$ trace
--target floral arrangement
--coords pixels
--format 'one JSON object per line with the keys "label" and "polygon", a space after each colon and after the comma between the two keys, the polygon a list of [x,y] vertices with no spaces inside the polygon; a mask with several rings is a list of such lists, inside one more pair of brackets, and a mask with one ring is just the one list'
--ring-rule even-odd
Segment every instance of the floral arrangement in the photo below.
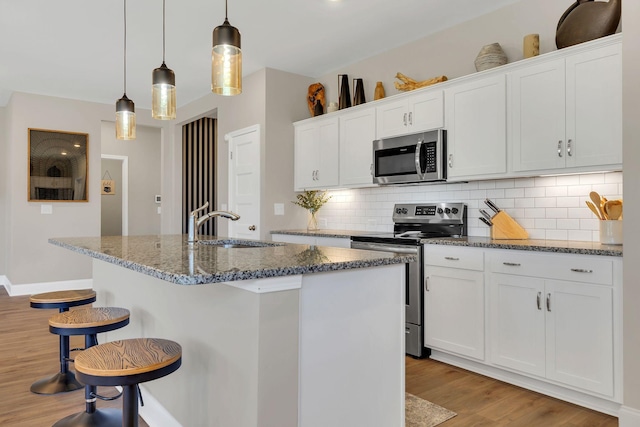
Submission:
{"label": "floral arrangement", "polygon": [[297,200],[292,202],[293,203],[308,210],[313,214],[314,214],[327,202],[332,198],[326,195],[326,191],[312,190],[308,190],[303,193],[297,195]]}

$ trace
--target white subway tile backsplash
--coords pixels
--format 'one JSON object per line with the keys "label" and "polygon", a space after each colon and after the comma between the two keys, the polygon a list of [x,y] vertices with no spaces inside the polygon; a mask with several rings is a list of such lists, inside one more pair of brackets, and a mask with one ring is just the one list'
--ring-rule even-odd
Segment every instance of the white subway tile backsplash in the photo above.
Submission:
{"label": "white subway tile backsplash", "polygon": [[523,178],[429,185],[394,186],[351,190],[330,191],[331,199],[321,210],[321,217],[327,219],[327,229],[364,230],[382,232],[392,231],[393,223],[391,219],[393,204],[405,202],[427,202],[448,201],[463,202],[467,204],[469,217],[468,232],[470,236],[489,236],[489,229],[477,219],[479,215],[478,208],[488,209],[483,200],[490,198],[516,220],[529,234],[532,239],[599,241],[599,222],[585,204],[590,191],[596,191],[610,199],[622,198],[623,185],[621,172],[547,177]]}

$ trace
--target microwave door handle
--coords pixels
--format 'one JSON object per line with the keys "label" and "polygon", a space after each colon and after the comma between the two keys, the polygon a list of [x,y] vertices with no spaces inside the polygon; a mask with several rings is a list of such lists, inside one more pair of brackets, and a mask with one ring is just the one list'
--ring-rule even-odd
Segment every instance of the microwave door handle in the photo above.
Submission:
{"label": "microwave door handle", "polygon": [[422,171],[421,162],[421,148],[424,141],[421,139],[419,139],[416,146],[415,153],[415,161],[416,171],[418,176],[420,180],[424,180],[425,175]]}

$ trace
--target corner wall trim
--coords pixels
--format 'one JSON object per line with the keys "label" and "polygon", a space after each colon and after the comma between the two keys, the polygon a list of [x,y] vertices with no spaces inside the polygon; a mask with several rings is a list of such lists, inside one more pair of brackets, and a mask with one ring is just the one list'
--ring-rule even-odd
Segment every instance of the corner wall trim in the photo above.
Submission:
{"label": "corner wall trim", "polygon": [[12,285],[8,278],[5,276],[0,276],[0,285],[4,286],[10,296],[14,296],[31,295],[39,293],[66,290],[89,289],[93,288],[93,279],[85,279],[50,282],[43,282],[27,284]]}
{"label": "corner wall trim", "polygon": [[619,423],[619,427],[633,427],[640,426],[640,410],[632,408],[626,406],[622,406],[619,411],[618,415]]}

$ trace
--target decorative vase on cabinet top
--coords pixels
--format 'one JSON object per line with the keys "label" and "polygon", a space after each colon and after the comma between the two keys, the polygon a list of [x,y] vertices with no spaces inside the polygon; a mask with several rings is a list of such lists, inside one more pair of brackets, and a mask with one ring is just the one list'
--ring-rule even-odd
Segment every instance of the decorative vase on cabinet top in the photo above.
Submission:
{"label": "decorative vase on cabinet top", "polygon": [[366,103],[363,81],[363,79],[361,78],[358,78],[354,79],[354,97],[353,106],[358,105]]}
{"label": "decorative vase on cabinet top", "polygon": [[342,109],[351,107],[351,102],[348,74],[340,74],[339,77],[341,81],[340,87],[339,102],[339,109]]}
{"label": "decorative vase on cabinet top", "polygon": [[385,91],[383,85],[381,81],[376,82],[376,86],[374,92],[374,100],[378,100],[384,98],[385,96]]}
{"label": "decorative vase on cabinet top", "polygon": [[507,57],[501,47],[499,43],[491,43],[493,44],[486,45],[481,49],[476,58],[474,63],[477,71],[482,71],[506,64],[508,62]]}

